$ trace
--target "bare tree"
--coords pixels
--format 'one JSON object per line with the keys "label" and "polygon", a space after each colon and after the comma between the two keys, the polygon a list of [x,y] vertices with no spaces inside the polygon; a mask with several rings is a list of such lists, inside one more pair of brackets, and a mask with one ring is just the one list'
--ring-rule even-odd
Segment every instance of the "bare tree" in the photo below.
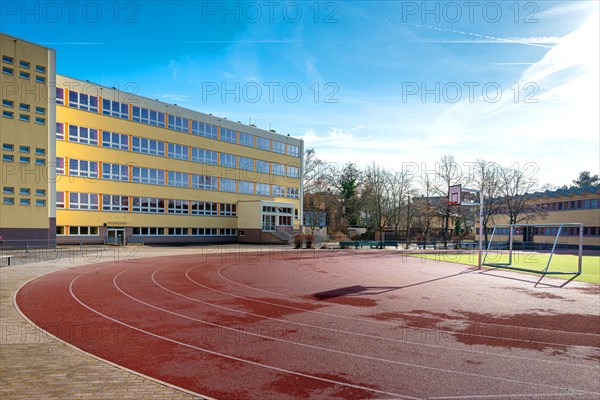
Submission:
{"label": "bare tree", "polygon": [[372,231],[380,233],[380,238],[383,239],[383,233],[384,229],[388,224],[390,220],[390,212],[391,208],[390,201],[389,172],[374,163],[366,168],[364,175],[364,183],[363,202],[367,225]]}
{"label": "bare tree", "polygon": [[[447,198],[450,186],[467,183],[466,177],[463,175],[462,170],[452,155],[443,155],[436,169],[436,179],[435,190],[440,197],[445,197]],[[454,207],[447,202],[442,201],[440,204],[440,213],[442,216],[443,231],[442,236],[444,248],[447,248],[447,244],[449,239],[450,229],[450,220]]]}
{"label": "bare tree", "polygon": [[396,241],[399,236],[399,229],[402,224],[407,218],[407,210],[412,181],[412,175],[405,171],[391,171],[387,174],[389,189],[389,201],[390,211],[389,222],[393,225]]}
{"label": "bare tree", "polygon": [[313,234],[316,228],[322,226],[322,214],[335,205],[332,201],[331,185],[334,166],[318,158],[314,149],[310,148],[305,151],[303,174],[303,192],[304,199],[303,203],[306,214],[305,220],[306,225],[310,227]]}
{"label": "bare tree", "polygon": [[412,224],[420,233],[420,237],[416,238],[426,242],[430,241],[432,230],[432,223],[437,214],[437,202],[434,202],[432,198],[434,191],[434,185],[432,177],[430,174],[423,174],[420,181],[422,197],[413,197],[411,204],[412,212]]}
{"label": "bare tree", "polygon": [[477,160],[474,166],[473,179],[476,188],[483,192],[484,201],[482,225],[483,225],[483,233],[486,243],[488,240],[488,234],[487,230],[491,216],[498,214],[502,211],[503,205],[501,188],[502,180],[502,167],[496,163],[484,160]]}
{"label": "bare tree", "polygon": [[[546,217],[546,212],[540,205],[532,204],[530,194],[534,192],[538,181],[529,176],[527,176],[522,170],[511,168],[502,168],[500,175],[501,181],[502,203],[503,213],[507,214],[509,219],[509,224],[525,223],[537,217]],[[526,242],[532,233],[525,229],[523,232],[523,241]]]}

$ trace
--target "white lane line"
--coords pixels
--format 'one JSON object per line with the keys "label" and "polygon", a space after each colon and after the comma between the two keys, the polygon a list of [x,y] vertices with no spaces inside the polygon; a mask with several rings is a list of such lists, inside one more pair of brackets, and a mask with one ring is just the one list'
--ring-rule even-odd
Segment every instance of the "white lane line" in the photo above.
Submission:
{"label": "white lane line", "polygon": [[[408,340],[390,338],[381,336],[365,334],[361,333],[323,326],[313,325],[299,322],[295,322],[239,310],[196,299],[172,290],[160,284],[156,279],[155,274],[173,266],[167,266],[154,271],[151,276],[153,283],[162,289],[175,295],[205,305],[237,313],[294,325],[329,331],[373,339],[405,344],[415,345],[432,348],[489,356],[494,356],[506,358],[531,361],[531,357],[520,356],[467,349],[416,342]],[[553,364],[567,365],[577,367],[586,368],[590,367],[583,364],[577,364],[559,361],[542,359],[535,360]],[[209,290],[229,296],[235,296],[219,290],[211,288],[196,282],[193,283]],[[186,277],[188,271],[197,267],[193,267],[186,272]]]}
{"label": "white lane line", "polygon": [[[235,281],[224,276],[221,271],[232,266],[239,266],[239,263],[233,263],[222,266],[217,270],[217,274],[223,279],[236,285],[249,289],[276,295],[288,299],[299,299],[318,304],[324,304],[317,300],[296,296],[292,296],[273,291],[254,287]],[[600,333],[582,332],[578,332],[552,329],[535,327],[527,327],[512,325],[492,323],[477,322],[478,325],[496,326],[500,327],[515,328],[553,332],[577,335],[583,335],[596,336],[600,337]],[[327,303],[333,305],[351,308],[355,308],[354,306],[343,304],[333,303]],[[366,321],[383,324],[390,324],[383,321],[375,321],[364,319]],[[473,271],[468,271],[460,274],[467,274]],[[426,329],[425,327],[420,329]]]}
{"label": "white lane line", "polygon": [[[284,305],[232,294],[221,292],[230,296],[243,299],[254,302],[290,309],[332,317],[357,321],[365,322],[369,324],[378,324],[395,327],[402,327],[396,324],[387,322],[330,313],[314,310],[309,310],[302,308]],[[434,328],[411,327],[409,328],[416,331],[435,332],[447,332],[451,334],[477,338],[482,338],[526,343],[531,344],[532,340],[504,337],[499,336],[481,335],[456,331],[433,329]],[[534,343],[557,347],[563,347],[568,348],[581,346],[564,344],[552,342],[548,342],[536,340]],[[190,281],[201,286],[203,286],[193,279],[186,272],[186,275]],[[316,301],[312,301],[319,304],[323,304]],[[220,274],[221,267],[217,272]],[[196,270],[197,267],[191,268]],[[302,299],[304,300],[311,301],[308,299]]]}
{"label": "white lane line", "polygon": [[[353,388],[392,396],[399,398],[415,400],[423,400],[419,398],[388,392],[353,384],[342,382],[289,370],[229,355],[221,353],[166,337],[131,325],[111,317],[97,310],[83,302],[74,292],[73,287],[75,283],[80,277],[90,272],[79,275],[73,279],[69,285],[69,291],[72,297],[80,304],[87,309],[100,316],[110,321],[159,339],[213,355],[244,363],[280,372],[294,375],[329,383]],[[124,272],[123,270],[119,275]]]}
{"label": "white lane line", "polygon": [[129,270],[124,270],[116,275],[113,279],[113,285],[121,293],[135,301],[152,308],[170,314],[189,320],[223,329],[237,332],[251,336],[259,337],[268,340],[276,341],[284,343],[333,353],[393,364],[409,367],[460,375],[501,381],[524,385],[545,387],[561,390],[572,390],[587,393],[595,393],[582,390],[544,384],[494,376],[458,371],[454,370],[398,361],[368,356],[306,344],[272,337],[225,326],[213,323],[185,315],[156,306],[139,299],[127,293],[120,288],[117,283],[118,277]]}
{"label": "white lane line", "polygon": [[549,393],[545,394],[514,394],[492,395],[482,395],[460,396],[454,396],[432,397],[428,397],[428,400],[449,400],[456,399],[454,400],[467,399],[491,399],[502,398],[500,399],[509,398],[546,397],[559,397],[563,398],[566,396],[579,396],[586,395],[583,393]]}

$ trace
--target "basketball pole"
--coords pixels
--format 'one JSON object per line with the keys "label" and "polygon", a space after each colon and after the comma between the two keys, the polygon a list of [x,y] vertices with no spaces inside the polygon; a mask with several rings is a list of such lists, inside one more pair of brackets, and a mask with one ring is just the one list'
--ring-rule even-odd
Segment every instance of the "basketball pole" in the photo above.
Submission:
{"label": "basketball pole", "polygon": [[483,190],[480,190],[480,199],[479,222],[479,235],[478,258],[478,269],[479,271],[482,267],[482,258],[483,236],[483,226],[484,204],[484,195]]}

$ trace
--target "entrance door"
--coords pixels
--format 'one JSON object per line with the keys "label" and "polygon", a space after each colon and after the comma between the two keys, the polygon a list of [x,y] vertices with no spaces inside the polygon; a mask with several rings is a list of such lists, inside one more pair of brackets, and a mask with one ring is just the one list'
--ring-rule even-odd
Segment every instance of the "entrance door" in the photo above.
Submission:
{"label": "entrance door", "polygon": [[124,245],[125,231],[123,228],[108,228],[107,231],[107,244],[120,245]]}
{"label": "entrance door", "polygon": [[274,215],[270,215],[266,214],[268,215],[263,215],[262,220],[262,230],[267,231],[274,231],[276,226],[276,216]]}

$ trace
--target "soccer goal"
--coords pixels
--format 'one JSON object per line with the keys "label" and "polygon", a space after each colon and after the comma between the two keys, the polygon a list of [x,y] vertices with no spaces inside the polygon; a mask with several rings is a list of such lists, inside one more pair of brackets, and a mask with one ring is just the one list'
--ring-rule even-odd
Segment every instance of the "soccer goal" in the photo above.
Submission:
{"label": "soccer goal", "polygon": [[[501,224],[495,225],[486,249],[482,264],[486,266],[515,270],[546,275],[580,275],[582,271],[583,239],[583,225],[579,223],[557,223],[555,224]],[[568,248],[577,250],[577,269],[569,263],[562,263],[551,269],[552,258],[559,245]],[[515,237],[521,237],[522,241],[515,241]],[[561,238],[565,238],[565,243],[559,243]]]}

